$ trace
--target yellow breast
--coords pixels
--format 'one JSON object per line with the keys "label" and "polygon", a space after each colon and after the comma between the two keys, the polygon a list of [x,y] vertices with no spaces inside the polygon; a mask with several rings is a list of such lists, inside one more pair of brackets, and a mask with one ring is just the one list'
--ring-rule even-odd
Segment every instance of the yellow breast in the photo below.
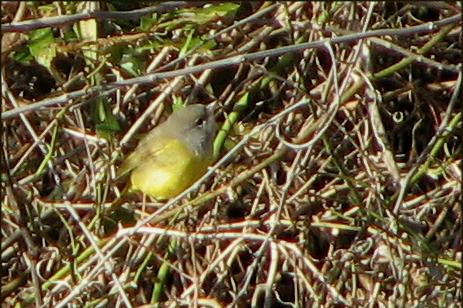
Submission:
{"label": "yellow breast", "polygon": [[169,139],[162,148],[143,159],[139,162],[139,165],[134,168],[131,174],[131,183],[133,188],[137,189],[154,198],[160,200],[168,199],[176,196],[182,192],[190,186],[205,173],[210,162],[210,158],[202,159],[190,151],[189,148],[177,140]]}

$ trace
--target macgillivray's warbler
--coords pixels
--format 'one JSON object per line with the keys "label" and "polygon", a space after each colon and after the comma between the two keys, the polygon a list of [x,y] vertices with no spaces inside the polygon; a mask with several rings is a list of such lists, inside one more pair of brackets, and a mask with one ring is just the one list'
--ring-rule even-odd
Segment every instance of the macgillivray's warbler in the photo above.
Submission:
{"label": "macgillivray's warbler", "polygon": [[189,187],[207,171],[207,167],[213,162],[213,141],[217,130],[217,126],[212,109],[200,104],[194,104],[173,112],[166,121],[154,128],[141,140],[136,148],[124,161],[118,171],[118,177],[130,173],[131,189],[139,190],[148,195],[158,200],[165,200],[176,196]]}

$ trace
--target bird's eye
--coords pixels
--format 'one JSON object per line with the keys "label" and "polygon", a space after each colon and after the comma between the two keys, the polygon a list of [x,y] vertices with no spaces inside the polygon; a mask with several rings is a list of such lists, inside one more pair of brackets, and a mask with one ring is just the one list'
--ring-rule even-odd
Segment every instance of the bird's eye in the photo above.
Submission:
{"label": "bird's eye", "polygon": [[202,126],[204,124],[205,120],[201,118],[197,118],[195,121],[195,124],[198,126]]}

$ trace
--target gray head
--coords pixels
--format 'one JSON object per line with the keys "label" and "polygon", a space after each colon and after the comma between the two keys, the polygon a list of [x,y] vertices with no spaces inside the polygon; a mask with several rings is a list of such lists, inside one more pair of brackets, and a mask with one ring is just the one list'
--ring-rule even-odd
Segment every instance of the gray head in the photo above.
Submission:
{"label": "gray head", "polygon": [[168,118],[165,124],[165,128],[171,131],[177,138],[185,140],[188,145],[195,154],[203,156],[206,153],[209,157],[212,153],[213,142],[217,129],[217,125],[214,116],[213,110],[201,104],[187,105],[186,107],[176,111]]}

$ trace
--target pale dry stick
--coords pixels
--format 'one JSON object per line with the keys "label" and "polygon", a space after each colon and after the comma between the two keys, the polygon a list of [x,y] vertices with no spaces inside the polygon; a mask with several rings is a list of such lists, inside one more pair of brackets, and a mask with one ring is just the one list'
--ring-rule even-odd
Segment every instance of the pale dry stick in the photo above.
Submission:
{"label": "pale dry stick", "polygon": [[438,191],[434,194],[428,194],[425,196],[431,200],[427,201],[427,199],[420,207],[419,212],[414,211],[416,219],[419,221],[425,220],[429,216],[429,212],[433,212],[433,210],[441,209],[448,210],[448,205],[452,203],[448,199],[457,196],[461,196],[461,190],[459,190],[455,184],[450,182],[451,183],[446,183],[448,188],[446,195],[444,192]]}
{"label": "pale dry stick", "polygon": [[[120,114],[121,96],[122,97],[121,89],[118,89],[115,94],[115,96],[114,101],[111,101],[111,106],[113,106],[111,110],[112,114],[116,115]],[[116,69],[112,63],[106,62],[106,58],[105,56],[104,60],[100,60],[101,62],[105,62],[110,70],[113,74],[116,80],[123,80],[122,72],[118,69]]]}
{"label": "pale dry stick", "polygon": [[235,102],[239,100],[240,99],[236,99],[236,95],[239,93],[235,87],[235,80],[240,80],[240,74],[241,76],[243,70],[244,64],[241,64],[237,69],[233,80],[223,89],[222,93],[218,96],[217,100],[219,103],[220,101],[222,106],[234,106]]}
{"label": "pale dry stick", "polygon": [[[26,5],[28,3],[24,2],[19,2],[19,7],[18,5],[17,11],[13,19],[13,23],[19,22],[24,16],[25,15]],[[3,33],[3,28],[2,31]]]}
{"label": "pale dry stick", "polygon": [[392,51],[407,57],[415,58],[413,59],[418,63],[422,63],[435,68],[441,71],[446,70],[454,73],[458,73],[461,69],[457,65],[440,63],[421,54],[417,54],[391,42],[382,39],[376,38],[370,38],[369,40],[373,43],[384,47]]}
{"label": "pale dry stick", "polygon": [[[300,169],[303,168],[307,167],[311,161],[310,162],[311,158],[312,152],[308,150],[308,151],[303,152],[305,153],[301,160],[301,161],[298,167],[299,167],[299,170],[296,172],[295,170],[295,173],[300,173]],[[296,174],[295,175],[296,177]]]}
{"label": "pale dry stick", "polygon": [[[282,207],[286,202],[290,203],[290,200],[294,200],[294,199],[293,195],[289,195],[289,190],[290,186],[295,180],[301,172],[301,168],[305,168],[302,166],[308,166],[312,153],[310,148],[308,151],[301,150],[301,152],[304,151],[304,155],[301,159],[301,163],[297,163],[297,167],[293,164],[288,175],[289,180],[285,183],[285,187],[283,189],[285,195],[283,200],[283,197],[280,202],[280,207]],[[305,184],[311,181],[304,181],[307,182],[303,184]]]}
{"label": "pale dry stick", "polygon": [[193,101],[195,96],[197,96],[199,92],[200,88],[205,88],[205,86],[208,81],[212,75],[213,70],[205,70],[201,75],[199,79],[195,81],[195,77],[191,74],[190,78],[194,79],[194,86],[191,92],[188,96],[185,101],[188,103]]}
{"label": "pale dry stick", "polygon": [[[243,230],[243,232],[246,228],[253,229],[257,227],[262,226],[262,222],[259,220],[251,219],[253,220],[244,220],[239,222],[231,223],[226,223],[215,225],[216,224],[212,225],[203,226],[197,229],[197,232],[211,233],[212,232],[223,232],[235,230]],[[249,230],[248,233],[252,233],[253,230]]]}
{"label": "pale dry stick", "polygon": [[[271,202],[277,204],[278,203],[275,213],[270,216],[264,223],[268,221],[270,225],[270,229],[267,236],[272,237],[274,234],[276,229],[282,226],[281,217],[281,213],[283,210],[286,203],[288,192],[289,189],[294,180],[296,171],[298,168],[299,162],[304,151],[297,151],[296,156],[294,159],[287,176],[286,182],[279,197],[280,202]],[[271,292],[275,277],[270,275],[270,270],[269,274],[265,288],[265,299],[264,306],[269,306],[271,302]],[[270,246],[272,263],[274,259],[278,259],[278,252],[271,249],[276,247]],[[275,209],[270,209],[270,212],[275,211]],[[311,152],[309,148],[307,152]],[[276,272],[272,273],[276,275]]]}
{"label": "pale dry stick", "polygon": [[[368,10],[366,14],[366,19],[363,25],[362,32],[362,33],[366,33],[370,24],[371,19],[373,14],[374,8],[375,7],[377,3],[375,2],[370,2],[368,8]],[[358,60],[361,51],[364,43],[364,39],[361,39],[357,45],[355,46],[357,47],[353,58],[352,61],[355,62]],[[350,74],[349,72],[348,75]]]}
{"label": "pale dry stick", "polygon": [[[42,141],[36,133],[34,129],[25,115],[21,114],[20,118],[24,125],[34,141],[34,144],[37,144],[39,148],[43,155],[47,155],[48,154],[48,150],[45,145],[44,141]],[[18,108],[19,106],[14,96],[9,90],[7,87],[7,84],[2,82],[2,92],[3,96],[7,97],[15,108]],[[4,76],[2,72],[2,78],[4,81]],[[54,167],[51,164],[50,168]]]}
{"label": "pale dry stick", "polygon": [[374,285],[373,290],[368,302],[368,308],[374,308],[378,304],[377,300],[379,293],[380,292],[382,283],[380,281],[376,281]]}
{"label": "pale dry stick", "polygon": [[[275,30],[273,26],[264,26],[264,29],[259,29],[259,31],[254,31],[259,33],[249,41],[237,49],[236,53],[239,54],[247,51],[253,48],[259,43],[263,40],[268,38],[269,35]],[[292,13],[304,5],[305,5],[304,2],[296,2],[291,5],[289,9],[290,13]],[[282,10],[276,17],[275,19],[283,18],[282,16],[287,13]]]}
{"label": "pale dry stick", "polygon": [[[38,110],[56,105],[69,104],[75,99],[83,97],[87,95],[95,95],[108,96],[117,90],[116,88],[110,89],[104,89],[103,86],[94,86],[96,87],[76,91],[64,94],[59,96],[22,106],[15,108],[11,110],[3,111],[1,115],[1,119],[4,120],[14,117],[27,112],[37,111]],[[83,103],[88,103],[89,99],[87,101]]]}
{"label": "pale dry stick", "polygon": [[[306,148],[299,148],[295,150],[296,152],[296,156],[293,161],[287,176],[285,184],[282,189],[282,195],[279,204],[279,208],[283,208],[282,207],[286,198],[285,196],[290,186],[294,180],[296,172],[298,171],[298,166],[301,159],[302,153],[304,150],[308,150],[305,152],[310,154],[313,146],[313,144],[310,144],[312,145]],[[276,131],[276,136],[277,138],[280,142],[284,143],[286,142],[285,146],[292,148],[293,144],[292,144],[288,142],[281,136],[279,132],[280,130],[279,126],[280,122],[277,124]]]}
{"label": "pale dry stick", "polygon": [[[11,170],[10,174],[15,174],[19,169],[24,162],[28,159],[30,159],[30,154],[41,141],[45,136],[56,124],[56,120],[52,120],[47,126],[40,135],[39,135],[37,140],[35,140],[25,153],[22,156]],[[26,184],[24,183],[19,183],[22,184]]]}
{"label": "pale dry stick", "polygon": [[[254,219],[252,220],[248,220],[241,222],[223,224],[217,225],[200,227],[196,232],[204,233],[223,232],[231,232],[234,230],[239,230],[244,229],[248,228],[253,229],[264,225],[268,227],[271,227],[273,223],[268,220],[262,221],[258,219]],[[287,227],[295,226],[293,221],[285,219],[281,219],[280,222],[280,226]],[[248,233],[252,233],[252,230],[247,232]],[[330,197],[329,195],[325,197]],[[347,216],[347,211],[346,214]]]}
{"label": "pale dry stick", "polygon": [[[239,54],[243,52],[247,51],[253,48],[263,40],[268,38],[268,37],[273,30],[274,32],[274,28],[269,26],[264,26],[264,29],[258,32],[259,33],[250,40],[236,50],[235,54],[238,55],[231,58],[238,57],[239,57]],[[242,61],[235,64],[240,64],[246,61]]]}
{"label": "pale dry stick", "polygon": [[[161,50],[151,62],[148,66],[146,72],[149,73],[153,72],[162,62],[167,56],[169,51],[172,48],[168,47],[163,47]],[[139,85],[135,84],[128,90],[124,96],[122,103],[124,104],[128,102],[134,94],[137,89],[138,89]]]}
{"label": "pale dry stick", "polygon": [[[229,268],[236,256],[239,252],[241,244],[244,240],[244,239],[239,238],[235,240],[230,244],[226,246],[228,247],[217,257],[213,263],[204,270],[199,279],[200,286],[202,285],[207,275],[214,270],[214,268],[219,266],[228,255],[228,260],[225,265]],[[227,271],[221,271],[223,274],[218,276],[216,284],[220,284],[227,275]],[[181,298],[187,297],[192,291],[193,286],[188,287],[182,294]]]}
{"label": "pale dry stick", "polygon": [[276,276],[278,272],[278,266],[280,259],[278,250],[276,245],[274,241],[270,241],[270,254],[269,267],[267,275],[267,279],[264,287],[265,289],[264,304],[264,308],[270,308],[272,304],[272,291]]}
{"label": "pale dry stick", "polygon": [[371,101],[368,105],[368,109],[369,119],[371,124],[372,130],[376,140],[380,146],[382,150],[382,157],[385,164],[389,172],[392,176],[395,182],[400,185],[400,172],[395,160],[391,147],[387,139],[387,134],[381,119],[379,108],[377,103],[380,98],[378,94],[368,77],[361,71],[358,72],[362,77],[367,85],[369,89],[368,94],[370,102]]}
{"label": "pale dry stick", "polygon": [[191,300],[170,300],[164,303],[163,301],[163,305],[170,305],[168,306],[164,306],[170,308],[185,307],[190,307],[194,305],[193,307],[205,307],[218,308],[222,308],[224,307],[218,300],[209,298],[199,298],[193,302],[193,304]]}
{"label": "pale dry stick", "polygon": [[[270,250],[270,260],[268,261],[270,265],[269,270],[267,273],[267,279],[266,283],[261,286],[265,293],[264,298],[264,307],[269,307],[271,302],[272,291],[272,287],[274,282],[277,269],[276,263],[278,262],[279,258],[278,254],[274,248],[273,242],[274,238],[273,238],[276,228],[280,225],[279,221],[282,208],[280,203],[276,201],[272,190],[269,185],[270,181],[265,169],[262,171],[268,198],[270,204],[269,209],[269,213],[273,213],[265,221],[270,224],[270,230],[265,235],[268,239],[261,247],[263,252],[268,249]],[[300,157],[300,152],[298,152],[296,158]]]}
{"label": "pale dry stick", "polygon": [[53,247],[49,246],[44,250],[48,253],[47,258],[41,259],[41,260],[37,262],[37,274],[39,278],[42,282],[48,280],[41,274],[41,270],[43,267],[43,272],[47,275],[51,274],[53,269],[53,266],[55,262],[55,260],[60,260],[61,256],[61,252],[58,247]]}
{"label": "pale dry stick", "polygon": [[252,263],[247,268],[246,272],[240,285],[240,291],[238,292],[229,307],[234,307],[243,295],[249,291],[249,286],[252,282],[252,278],[256,275],[254,275],[259,267],[259,262],[263,259],[266,252],[269,243],[267,236],[262,236],[263,240],[261,245],[257,251],[253,255],[254,258]]}
{"label": "pale dry stick", "polygon": [[[294,202],[294,200],[302,194],[315,182],[316,178],[314,177],[312,177],[312,179],[303,184],[300,189],[297,190],[288,200],[289,203]],[[323,170],[331,163],[331,159],[327,159],[329,160],[324,160],[322,164],[318,170]],[[313,172],[316,174],[319,172]]]}
{"label": "pale dry stick", "polygon": [[[71,215],[76,221],[86,237],[95,250],[96,254],[101,260],[103,265],[110,275],[118,289],[121,296],[126,307],[131,307],[131,305],[126,293],[125,293],[124,289],[117,276],[113,271],[113,265],[108,264],[105,257],[96,242],[96,240],[87,227],[81,220],[78,214],[69,204],[69,202],[65,201],[64,204],[67,209]],[[58,303],[56,307],[66,307],[75,296],[80,293],[82,288],[88,284],[84,284],[85,278],[77,285],[76,285],[70,294],[60,302]]]}
{"label": "pale dry stick", "polygon": [[35,302],[37,306],[38,307],[42,306],[43,300],[43,296],[41,290],[41,286],[39,278],[37,274],[37,263],[35,259],[36,258],[29,258],[28,253],[24,252],[22,255],[24,262],[27,266],[28,270],[29,268],[32,280],[32,284],[36,294]]}
{"label": "pale dry stick", "polygon": [[[365,39],[360,39],[354,48],[355,51],[350,60],[349,58],[348,61],[358,65],[359,62],[361,53],[364,48],[364,44]],[[366,17],[366,20],[363,25],[362,32],[362,33],[366,33],[372,16],[374,7],[376,3],[375,2],[371,2],[368,9]],[[340,90],[341,94],[344,91],[348,84],[349,80],[350,80],[355,67],[355,65],[350,65],[347,71],[346,76],[341,85]]]}
{"label": "pale dry stick", "polygon": [[[225,258],[229,257],[228,259],[227,266],[230,266],[231,261],[235,255],[239,252],[241,244],[245,239],[235,239],[229,244],[227,246],[224,251],[219,254],[214,260],[213,262],[209,264],[207,268],[202,272],[198,280],[200,286],[204,283],[207,276],[217,267],[219,267],[220,263],[224,262]],[[180,298],[187,298],[196,288],[196,286],[191,285],[184,290],[180,296]],[[219,283],[226,277],[227,273],[224,271],[221,276],[220,274],[217,279],[217,283]]]}
{"label": "pale dry stick", "polygon": [[[324,70],[321,63],[317,56],[315,60],[315,62],[317,65],[317,71],[321,72],[322,76],[323,78],[324,76],[324,81],[321,83],[314,89],[313,89],[309,92],[312,96],[317,97],[316,95],[317,91],[313,91],[317,89],[320,94],[321,99],[319,104],[317,104],[321,110],[326,112],[326,106],[321,104],[326,102],[330,99],[332,91],[332,87],[333,77],[334,72],[331,68],[327,76],[325,76]],[[332,62],[333,67],[338,62]],[[321,87],[323,88],[319,90],[320,86]]]}
{"label": "pale dry stick", "polygon": [[[334,52],[332,49],[331,45],[328,44],[328,48],[332,61],[334,70],[333,71],[334,75],[335,89],[339,99],[339,106],[341,103],[341,93],[345,93],[344,92],[348,85],[352,75],[354,69],[354,65],[349,66],[348,70],[347,70],[345,79],[342,82],[340,88],[337,78],[338,75],[337,70],[335,63],[336,63]],[[366,17],[366,20],[363,25],[362,34],[367,32],[368,26],[370,22],[375,4],[373,1],[369,6]],[[360,58],[360,54],[362,47],[364,43],[364,39],[360,39],[356,45],[357,48],[354,47],[355,51],[350,62],[357,63]]]}
{"label": "pale dry stick", "polygon": [[333,297],[337,301],[347,306],[351,306],[351,304],[332,286],[327,282],[323,275],[318,269],[312,261],[308,259],[296,244],[284,242],[279,242],[279,245],[293,252],[295,256],[299,258],[308,269],[313,273],[316,278],[326,286],[329,292]]}
{"label": "pale dry stick", "polygon": [[[198,229],[198,232],[202,232],[206,233],[211,232],[225,232],[235,230],[242,230],[244,232],[252,233],[253,230],[249,231],[245,231],[246,228],[250,229],[254,229],[263,226],[270,228],[273,223],[268,220],[263,221],[259,219],[251,219],[253,220],[248,220],[241,222],[232,223],[209,226],[201,227],[203,228]],[[283,219],[280,222],[280,226],[285,227],[290,227],[295,225],[291,220]]]}
{"label": "pale dry stick", "polygon": [[[261,284],[256,284],[254,288],[254,292],[252,294],[250,305],[252,307],[259,307],[259,303],[258,301],[260,297],[261,299],[260,294],[264,291],[264,286]],[[231,307],[233,307],[232,305]]]}
{"label": "pale dry stick", "polygon": [[[338,148],[342,148],[348,141],[352,145],[354,149],[349,153],[344,156],[343,160],[355,159],[360,156],[364,157],[365,155],[357,144],[354,139],[348,131],[344,128],[344,124],[333,121],[334,124],[338,130],[342,132],[343,136],[342,140],[335,145],[333,149],[333,154]],[[355,119],[347,119],[354,125],[351,131],[359,133],[359,128],[362,124],[362,122],[357,123]],[[341,110],[347,112],[346,115],[348,117],[350,116],[346,109],[341,107]]]}
{"label": "pale dry stick", "polygon": [[60,292],[65,290],[69,292],[71,292],[73,288],[69,282],[61,280],[57,280],[59,281],[55,281],[51,282],[56,286],[53,289],[48,292],[47,293],[44,298],[44,305],[48,305],[46,306],[49,307],[53,306],[52,303],[54,304],[53,297]]}
{"label": "pale dry stick", "polygon": [[[374,190],[372,192],[369,188],[369,197],[371,197],[371,202],[372,204],[374,199],[379,205],[384,199],[382,191],[383,189],[383,183],[384,179],[383,176],[383,172],[377,166],[377,160],[373,159],[367,155],[362,155],[363,158],[362,161],[364,165],[370,181],[374,184],[369,187],[374,187]],[[365,208],[370,209],[368,201]],[[369,151],[365,146],[365,152]],[[367,138],[372,138],[369,134]],[[373,192],[375,197],[372,196]],[[379,207],[382,208],[382,206]]]}
{"label": "pale dry stick", "polygon": [[[263,195],[265,186],[262,182],[259,186],[258,190],[254,199],[250,212],[249,217],[253,217],[257,211],[258,209],[259,201]],[[249,224],[249,220],[247,218],[244,222],[245,226],[242,227],[244,232],[249,232],[253,231],[251,229],[257,228],[260,224],[260,220],[258,224],[253,226]],[[221,225],[217,226],[218,230],[220,230],[220,226]],[[241,227],[239,227],[237,228],[241,228]]]}
{"label": "pale dry stick", "polygon": [[[320,295],[317,295],[314,289],[310,283],[307,278],[307,273],[302,271],[299,267],[299,266],[294,259],[294,257],[290,254],[286,248],[280,245],[276,247],[281,251],[281,255],[285,256],[285,259],[291,264],[293,268],[297,278],[301,280],[305,285],[306,288],[310,294],[317,304],[318,305],[320,305]],[[298,246],[299,245],[304,245],[299,241]],[[297,299],[300,297],[296,296],[294,297]],[[320,307],[318,306],[313,306],[316,307]],[[296,285],[296,283],[293,284]]]}
{"label": "pale dry stick", "polygon": [[189,238],[188,243],[190,244],[191,254],[191,262],[193,269],[192,268],[193,273],[193,277],[191,277],[191,284],[193,287],[193,295],[189,301],[194,303],[195,306],[197,306],[198,300],[200,298],[201,290],[200,286],[198,282],[198,267],[196,261],[196,253],[195,249],[194,240]]}
{"label": "pale dry stick", "polygon": [[[458,186],[456,181],[454,182],[447,182],[441,186],[439,186],[425,194],[422,194],[417,196],[413,196],[413,198],[407,201],[403,202],[403,212],[408,211],[415,211],[419,207],[423,206],[422,202],[429,200],[431,195],[433,201],[438,203],[437,199],[446,194],[450,190],[454,189]],[[419,213],[417,216],[420,217]],[[461,190],[458,192],[461,193]]]}
{"label": "pale dry stick", "polygon": [[362,125],[364,127],[363,132],[363,137],[361,133],[362,129],[363,128],[356,129],[358,142],[359,142],[359,153],[362,159],[363,166],[365,167],[366,172],[368,175],[371,180],[372,178],[372,182],[379,182],[378,179],[379,179],[375,174],[375,173],[369,163],[370,163],[371,159],[370,158],[366,153],[368,153],[368,148],[369,148],[367,144],[371,141],[368,140],[371,139],[371,135],[369,130],[370,126],[369,124],[368,126],[368,121],[362,121],[358,126]]}
{"label": "pale dry stick", "polygon": [[391,275],[396,282],[402,274],[398,269],[397,266],[396,258],[403,258],[403,254],[399,251],[394,251],[394,248],[398,249],[398,242],[402,240],[396,234],[396,238],[390,237],[387,233],[380,229],[379,233],[375,238],[377,243],[376,248],[370,260],[370,266],[373,267],[375,262],[379,258],[387,259],[389,267],[391,271]]}
{"label": "pale dry stick", "polygon": [[135,264],[139,263],[145,256],[148,251],[150,251],[150,247],[152,247],[155,245],[156,237],[151,235],[143,235],[143,236],[139,242],[140,243],[135,251],[133,255],[134,255],[131,261]]}
{"label": "pale dry stick", "polygon": [[231,240],[240,239],[247,240],[253,242],[268,242],[268,236],[254,233],[232,232],[213,233],[193,232],[189,232],[177,230],[163,228],[151,226],[152,227],[132,227],[120,229],[116,234],[114,238],[119,239],[136,234],[144,234],[163,235],[179,239],[193,239],[198,241],[213,240]]}
{"label": "pale dry stick", "polygon": [[[5,262],[9,260],[14,257],[18,253],[18,249],[16,245],[14,246],[15,243],[19,241],[22,237],[22,230],[16,225],[14,225],[14,232],[9,232],[8,236],[4,236],[2,241],[1,260],[3,262]],[[3,218],[3,221],[7,221],[7,219]],[[10,224],[12,223],[8,221],[9,225]]]}
{"label": "pale dry stick", "polygon": [[[439,213],[435,221],[433,222],[428,231],[425,235],[425,239],[428,241],[430,241],[433,239],[432,238],[438,230],[441,225],[446,217],[450,209],[449,207],[443,207],[442,211]],[[455,202],[455,200],[456,202],[455,197],[451,198],[454,199],[453,202]],[[453,203],[452,202],[448,202],[451,203]]]}
{"label": "pale dry stick", "polygon": [[334,119],[341,104],[341,95],[343,88],[339,89],[338,76],[337,69],[335,63],[336,63],[336,59],[333,51],[331,45],[328,40],[325,47],[327,48],[330,54],[332,60],[333,66],[333,74],[335,89],[336,98],[335,96],[335,102],[330,105],[327,114],[326,119],[323,120],[323,126],[317,131],[316,135],[307,142],[302,144],[294,144],[289,142],[285,140],[280,135],[279,130],[276,130],[277,136],[282,143],[289,148],[294,150],[306,148],[310,148],[317,142],[321,139],[325,132],[331,124]]}
{"label": "pale dry stick", "polygon": [[[57,150],[55,163],[63,162],[66,166],[67,167],[68,175],[72,177],[73,182],[81,180],[86,173],[86,169],[79,167],[81,166],[76,167],[70,162],[69,158],[73,157],[82,151],[83,151],[84,147],[82,146],[74,148],[73,150],[67,151],[64,148],[64,146],[60,146]],[[68,144],[69,147],[72,148],[72,144]],[[62,173],[64,173],[64,169],[63,168]],[[69,199],[71,198],[66,198]]]}
{"label": "pale dry stick", "polygon": [[[340,90],[338,90],[338,93],[343,93],[349,82],[351,78],[354,67],[353,65],[350,65],[346,73],[346,76],[342,83],[341,82]],[[359,40],[355,47],[354,46],[355,51],[349,62],[357,63],[358,59],[359,61],[360,52],[364,43],[364,39],[359,39]],[[373,1],[369,6],[366,17],[366,20],[363,25],[362,34],[367,32],[368,27],[373,11],[375,3]],[[330,71],[330,76],[336,79],[338,75],[336,71],[336,67],[335,63],[336,63],[333,51],[331,45],[327,44],[328,46],[328,50],[330,51],[330,55],[332,60],[333,66],[335,70]],[[329,92],[329,87],[326,87],[325,95],[327,96]],[[335,86],[337,85],[339,88],[339,85],[336,80]]]}
{"label": "pale dry stick", "polygon": [[436,133],[431,139],[416,161],[414,165],[407,174],[406,177],[401,180],[401,187],[398,198],[395,203],[393,213],[397,215],[399,212],[404,198],[409,186],[412,179],[418,171],[422,164],[425,163],[428,158],[428,155],[431,151],[440,138],[445,134],[450,118],[451,114],[454,109],[460,95],[461,86],[462,82],[462,73],[461,70],[458,76],[456,85],[448,106],[443,120],[438,129]]}
{"label": "pale dry stick", "polygon": [[281,197],[276,193],[276,191],[271,184],[270,177],[267,170],[263,169],[259,172],[263,173],[261,175],[262,182],[265,184],[266,193],[266,197],[269,204],[268,208],[267,217],[264,221],[269,221],[271,226],[271,230],[265,234],[268,236],[272,236],[275,228],[278,223],[279,216],[275,215],[275,212],[278,212],[279,203],[276,199]]}
{"label": "pale dry stick", "polygon": [[[23,223],[18,224],[16,229],[19,229],[21,232],[22,238],[26,247],[22,251],[22,258],[27,265],[30,270],[30,274],[32,278],[32,284],[34,289],[38,292],[36,298],[35,297],[36,304],[40,306],[43,301],[43,296],[41,292],[41,286],[37,276],[36,267],[36,258],[39,252],[38,248],[34,242],[30,230],[26,226],[27,221],[22,221],[22,213],[17,220]],[[23,212],[26,211],[24,204],[20,204],[16,198],[15,194],[14,194],[11,181],[8,179],[4,188],[5,195],[8,197],[8,202],[13,209]],[[15,225],[8,220],[6,221],[13,226]],[[29,259],[29,255],[33,256]]]}
{"label": "pale dry stick", "polygon": [[96,174],[93,160],[91,155],[90,152],[89,144],[88,144],[85,131],[85,127],[82,115],[80,109],[78,109],[74,111],[74,112],[76,116],[77,122],[83,132],[84,138],[81,140],[83,140],[87,156],[87,163],[89,167],[90,171],[90,185],[93,189],[93,193],[92,194],[93,196],[97,196],[97,191]]}
{"label": "pale dry stick", "polygon": [[46,17],[19,22],[15,22],[1,25],[1,33],[12,32],[27,32],[36,29],[48,27],[58,27],[88,19],[106,20],[107,19],[135,19],[148,14],[157,12],[161,13],[166,12],[170,12],[187,5],[191,5],[191,3],[184,1],[174,1],[170,2],[165,2],[153,7],[139,9],[126,12],[106,11],[95,11],[84,13],[80,13],[71,15],[61,16]]}
{"label": "pale dry stick", "polygon": [[[28,119],[25,114],[20,114],[20,118],[34,141],[34,144],[37,144],[43,155],[46,157],[51,149],[47,149],[44,142],[37,135],[34,129],[30,123]],[[7,96],[13,105],[17,108],[18,106],[16,99],[7,87],[6,83],[2,83],[2,89],[3,95]],[[48,159],[47,164],[49,169],[53,175],[53,178],[56,184],[59,185],[61,181],[59,176],[54,167],[52,159]],[[56,119],[55,121],[51,121],[56,124]],[[2,75],[3,78],[3,72]]]}
{"label": "pale dry stick", "polygon": [[108,143],[107,139],[102,138],[97,135],[90,135],[86,133],[75,129],[64,127],[63,126],[62,131],[65,133],[73,137],[81,140],[86,139],[88,143],[92,144],[94,146],[106,146]]}
{"label": "pale dry stick", "polygon": [[[25,35],[21,35],[17,33],[5,33],[2,31],[1,45],[2,57],[2,62],[6,59],[2,56],[9,54],[21,41],[23,38],[25,41]],[[17,22],[21,20],[24,16],[26,11],[26,4],[28,4],[24,1],[20,1],[18,6],[16,10],[15,16],[13,18],[13,22]]]}

